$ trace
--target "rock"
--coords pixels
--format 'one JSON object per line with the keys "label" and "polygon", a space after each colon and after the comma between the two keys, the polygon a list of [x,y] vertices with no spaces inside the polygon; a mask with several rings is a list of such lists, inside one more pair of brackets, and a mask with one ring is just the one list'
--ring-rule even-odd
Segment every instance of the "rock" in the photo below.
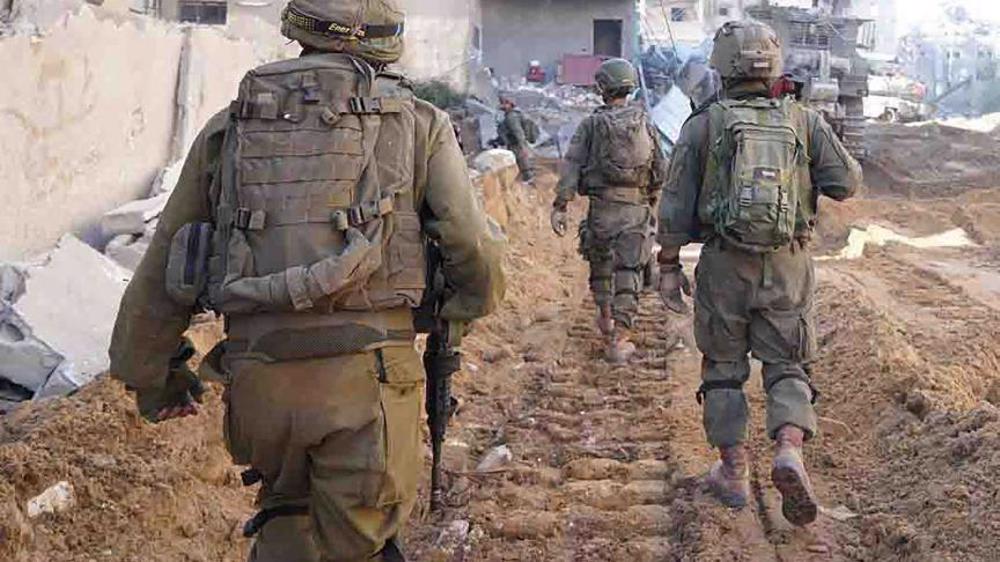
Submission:
{"label": "rock", "polygon": [[10,305],[0,304],[0,378],[31,392],[35,392],[43,386],[53,372],[64,360],[63,356],[56,352],[42,341],[35,337],[27,324]]}
{"label": "rock", "polygon": [[157,175],[153,182],[149,195],[150,198],[155,198],[161,195],[171,193],[178,183],[183,167],[185,161],[181,159],[162,169]]}
{"label": "rock", "polygon": [[25,285],[25,274],[24,270],[12,264],[0,264],[0,301],[4,301],[11,303],[15,301],[23,294]]}
{"label": "rock", "polygon": [[60,513],[69,510],[75,503],[75,495],[73,487],[68,481],[60,481],[29,501],[27,505],[27,513],[28,517],[34,519],[43,514],[56,513]]}
{"label": "rock", "polygon": [[137,238],[133,235],[118,235],[110,241],[105,249],[105,255],[112,259],[121,266],[131,271],[135,271],[149,247],[149,242],[150,238],[144,236]]}
{"label": "rock", "polygon": [[501,445],[490,450],[482,459],[476,467],[476,471],[481,473],[497,471],[510,464],[513,460],[513,453],[507,445]]}
{"label": "rock", "polygon": [[859,517],[859,515],[855,513],[845,506],[839,506],[835,508],[827,508],[820,506],[820,513],[840,522],[844,522]]}
{"label": "rock", "polygon": [[12,306],[33,335],[65,359],[52,374],[58,378],[52,382],[46,395],[68,386],[78,387],[109,368],[107,351],[119,304],[130,276],[129,272],[71,235],[65,235],[43,264],[29,267],[25,294]]}
{"label": "rock", "polygon": [[483,173],[494,172],[499,172],[509,168],[517,166],[516,159],[514,153],[505,149],[492,149],[483,152],[476,156],[473,161],[473,165],[475,169]]}
{"label": "rock", "polygon": [[436,545],[451,550],[465,543],[468,537],[471,526],[469,520],[454,520],[441,532],[436,541]]}
{"label": "rock", "polygon": [[101,220],[102,231],[109,236],[125,234],[141,234],[145,231],[146,223],[158,217],[162,212],[169,197],[169,193],[164,193],[155,197],[133,201],[125,204],[105,214]]}

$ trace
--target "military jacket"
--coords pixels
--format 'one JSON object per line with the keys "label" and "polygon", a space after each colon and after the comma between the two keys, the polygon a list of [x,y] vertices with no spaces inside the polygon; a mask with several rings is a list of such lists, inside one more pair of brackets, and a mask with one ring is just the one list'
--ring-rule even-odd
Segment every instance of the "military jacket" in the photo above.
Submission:
{"label": "military jacket", "polygon": [[[467,321],[486,315],[497,307],[504,293],[502,262],[506,240],[485,215],[472,187],[466,165],[447,114],[418,99],[415,103],[414,176],[415,204],[420,213],[422,232],[438,243],[445,258],[443,268],[449,291],[440,315],[444,320]],[[178,182],[161,217],[153,239],[124,296],[115,327],[110,350],[112,375],[136,389],[162,388],[166,378],[168,363],[190,321],[193,310],[172,300],[165,287],[166,266],[172,237],[186,223],[213,221],[211,187],[223,155],[223,143],[227,127],[228,111],[222,111],[210,120],[193,143]]]}

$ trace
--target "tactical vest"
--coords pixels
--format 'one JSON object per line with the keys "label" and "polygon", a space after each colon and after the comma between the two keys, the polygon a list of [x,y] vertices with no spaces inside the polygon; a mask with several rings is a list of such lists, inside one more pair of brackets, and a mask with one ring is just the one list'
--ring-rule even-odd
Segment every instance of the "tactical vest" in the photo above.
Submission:
{"label": "tactical vest", "polygon": [[[399,76],[376,73],[369,65],[348,55],[324,53],[269,64],[250,71],[241,82],[238,98],[231,104],[221,163],[213,190],[214,221],[210,242],[206,242],[205,225],[187,225],[176,235],[167,274],[172,295],[203,300],[206,307],[226,315],[229,320],[247,319],[257,325],[313,325],[325,323],[315,315],[357,316],[419,306],[425,284],[424,244],[414,198],[414,151],[415,117],[413,97]],[[198,261],[205,254],[205,281],[198,281]],[[394,327],[405,329],[405,320]],[[267,326],[253,331],[267,333]]]}
{"label": "tactical vest", "polygon": [[809,170],[805,113],[790,99],[753,98],[744,100],[727,100],[715,103],[709,109],[710,144],[701,197],[700,218],[704,224],[712,224],[716,234],[732,245],[747,251],[762,253],[772,252],[788,245],[811,228],[807,221],[810,207],[815,205]]}
{"label": "tactical vest", "polygon": [[594,128],[589,165],[585,173],[585,182],[588,188],[611,187],[644,188],[648,186],[654,158],[654,151],[657,147],[651,135],[646,109],[637,104],[630,104],[624,106],[605,109],[594,114]]}

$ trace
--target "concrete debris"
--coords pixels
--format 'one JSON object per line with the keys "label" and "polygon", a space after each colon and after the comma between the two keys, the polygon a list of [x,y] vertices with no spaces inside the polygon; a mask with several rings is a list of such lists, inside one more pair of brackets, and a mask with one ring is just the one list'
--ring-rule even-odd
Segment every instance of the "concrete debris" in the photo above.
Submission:
{"label": "concrete debris", "polygon": [[508,465],[513,461],[513,453],[507,445],[501,445],[490,450],[482,459],[476,468],[476,472],[483,473],[495,472],[502,469]]}
{"label": "concrete debris", "polygon": [[20,317],[11,305],[2,302],[0,306],[0,382],[7,381],[26,392],[26,396],[14,396],[4,393],[7,398],[28,399],[45,385],[51,375],[65,359],[44,342],[35,337],[27,323]]}
{"label": "concrete debris", "polygon": [[16,301],[24,292],[25,282],[25,273],[23,269],[11,264],[0,264],[0,301],[5,301],[9,303]]}
{"label": "concrete debris", "polygon": [[47,489],[41,494],[31,499],[27,504],[27,513],[28,517],[34,519],[44,514],[61,513],[67,511],[76,504],[74,488],[68,481],[60,481]]}
{"label": "concrete debris", "polygon": [[101,226],[104,233],[109,236],[113,236],[125,234],[141,234],[145,231],[147,222],[157,218],[162,212],[169,198],[169,193],[165,192],[154,197],[129,202],[105,214],[101,221]]}
{"label": "concrete debris", "polygon": [[104,251],[105,255],[112,259],[119,265],[133,272],[136,270],[144,255],[148,249],[151,238],[147,235],[137,237],[137,236],[125,234],[117,236],[108,243]]}
{"label": "concrete debris", "polygon": [[66,359],[55,368],[35,397],[69,393],[87,383],[109,367],[107,352],[118,307],[131,273],[71,235],[65,235],[43,264],[28,268],[25,294],[13,304],[13,309],[34,336]]}
{"label": "concrete debris", "polygon": [[495,172],[499,172],[517,165],[515,155],[511,151],[504,149],[492,149],[483,152],[475,157],[473,161],[473,167],[478,171],[482,173]]}

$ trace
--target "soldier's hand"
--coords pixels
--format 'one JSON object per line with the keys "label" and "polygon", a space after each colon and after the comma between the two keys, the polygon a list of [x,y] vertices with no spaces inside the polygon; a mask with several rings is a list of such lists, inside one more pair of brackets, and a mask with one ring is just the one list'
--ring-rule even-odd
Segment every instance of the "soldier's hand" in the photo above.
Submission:
{"label": "soldier's hand", "polygon": [[690,306],[685,300],[683,295],[692,296],[692,290],[691,283],[680,264],[662,264],[660,272],[659,292],[664,305],[670,310],[679,314],[687,314],[690,310]]}
{"label": "soldier's hand", "polygon": [[554,233],[559,237],[563,237],[567,234],[568,228],[568,220],[567,211],[555,207],[552,212],[550,218],[552,228]]}
{"label": "soldier's hand", "polygon": [[171,419],[197,415],[199,412],[197,404],[202,403],[205,390],[200,378],[188,367],[187,362],[194,354],[194,349],[190,342],[185,339],[170,362],[166,383],[163,388],[140,389],[136,390],[137,405],[141,415],[149,421],[156,423]]}

